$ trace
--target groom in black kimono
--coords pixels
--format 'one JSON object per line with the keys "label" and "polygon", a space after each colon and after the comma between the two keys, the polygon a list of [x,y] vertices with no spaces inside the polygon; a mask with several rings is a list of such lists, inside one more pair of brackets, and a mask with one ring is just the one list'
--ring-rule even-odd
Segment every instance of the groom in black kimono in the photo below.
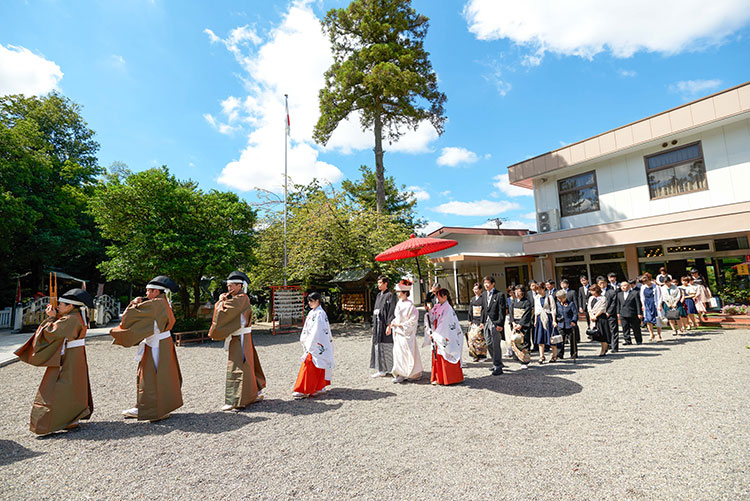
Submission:
{"label": "groom in black kimono", "polygon": [[382,377],[391,372],[393,365],[393,339],[390,324],[394,317],[396,301],[393,295],[389,290],[389,279],[385,276],[381,275],[378,279],[377,284],[379,291],[375,303],[373,313],[373,331],[370,368],[377,370],[371,377]]}

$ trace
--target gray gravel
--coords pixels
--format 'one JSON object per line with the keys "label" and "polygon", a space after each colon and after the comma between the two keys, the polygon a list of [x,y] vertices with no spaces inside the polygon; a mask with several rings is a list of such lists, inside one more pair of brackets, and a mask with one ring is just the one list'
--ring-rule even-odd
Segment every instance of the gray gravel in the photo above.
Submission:
{"label": "gray gravel", "polygon": [[[568,361],[521,371],[513,361],[504,376],[490,377],[487,363],[467,363],[465,383],[452,387],[433,387],[427,381],[394,386],[388,378],[369,378],[369,334],[360,329],[336,327],[334,389],[326,396],[300,401],[290,399],[301,355],[296,336],[255,335],[259,356],[269,382],[265,400],[241,412],[221,413],[226,355],[219,343],[177,348],[184,378],[183,393],[186,405],[162,423],[123,422],[119,413],[135,401],[135,350],[110,345],[106,338],[91,339],[87,345],[95,407],[94,417],[79,430],[37,439],[27,428],[29,410],[43,370],[19,362],[0,369],[4,389],[0,403],[0,498],[5,499],[254,499],[325,498],[398,499],[749,499],[750,493],[750,401],[747,388],[750,374],[750,331],[708,331],[675,340],[667,333],[664,343],[627,347],[618,355],[596,358],[596,345],[584,342],[577,366]],[[429,353],[425,347],[421,357],[429,371]]]}

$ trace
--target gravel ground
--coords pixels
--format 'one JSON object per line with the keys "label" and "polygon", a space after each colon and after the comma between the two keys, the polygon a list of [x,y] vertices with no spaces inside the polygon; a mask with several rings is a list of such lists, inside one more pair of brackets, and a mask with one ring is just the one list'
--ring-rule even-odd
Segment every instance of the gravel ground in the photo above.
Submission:
{"label": "gravel ground", "polygon": [[[597,359],[598,346],[583,342],[578,365],[568,361],[521,371],[514,361],[502,377],[489,377],[486,363],[466,363],[466,382],[453,387],[432,387],[427,376],[420,382],[394,386],[388,378],[369,378],[369,334],[361,328],[335,327],[336,365],[331,393],[299,402],[290,398],[302,354],[295,335],[256,335],[256,345],[269,382],[265,400],[241,412],[221,413],[226,356],[219,342],[177,348],[184,379],[184,406],[162,423],[143,423],[121,420],[119,412],[135,403],[135,350],[112,346],[106,338],[91,339],[87,347],[95,408],[94,417],[79,430],[38,438],[27,430],[30,407],[43,370],[19,362],[0,369],[4,387],[0,408],[0,499],[227,499],[350,498],[373,499],[749,499],[750,493],[750,403],[747,386],[750,374],[750,331],[705,331],[675,340],[667,333],[663,343],[624,347],[624,353]],[[429,353],[425,347],[421,357],[429,371]]]}

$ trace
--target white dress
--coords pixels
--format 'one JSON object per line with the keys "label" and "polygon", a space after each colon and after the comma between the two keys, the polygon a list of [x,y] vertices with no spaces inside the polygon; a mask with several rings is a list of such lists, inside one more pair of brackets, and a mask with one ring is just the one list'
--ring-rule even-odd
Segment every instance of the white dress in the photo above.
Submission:
{"label": "white dress", "polygon": [[313,310],[309,312],[305,320],[304,326],[300,336],[300,342],[303,349],[302,362],[304,362],[308,354],[311,355],[313,364],[319,369],[325,370],[325,378],[328,382],[332,380],[332,371],[334,367],[333,344],[333,340],[327,316],[322,307],[318,306]]}
{"label": "white dress", "polygon": [[390,325],[393,338],[393,366],[392,373],[394,377],[400,376],[409,379],[420,379],[423,368],[417,343],[416,334],[419,314],[411,300],[399,300],[395,307],[393,320]]}

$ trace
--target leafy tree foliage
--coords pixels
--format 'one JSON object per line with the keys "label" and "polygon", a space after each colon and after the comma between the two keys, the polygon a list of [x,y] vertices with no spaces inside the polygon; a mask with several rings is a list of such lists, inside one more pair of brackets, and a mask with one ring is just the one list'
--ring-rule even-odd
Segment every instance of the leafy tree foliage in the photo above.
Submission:
{"label": "leafy tree foliage", "polygon": [[108,278],[144,282],[160,274],[168,275],[180,285],[180,298],[184,314],[190,318],[196,315],[200,298],[200,281],[203,276],[212,275],[222,278],[234,269],[247,269],[254,261],[256,212],[234,193],[213,190],[203,193],[193,181],[181,181],[172,176],[165,166],[134,173],[119,165],[108,176],[91,201],[91,211],[104,236],[113,242],[106,249],[108,260],[100,265]]}
{"label": "leafy tree foliage", "polygon": [[[409,272],[416,274],[416,264],[414,260],[378,262],[374,259],[377,254],[409,237],[412,230],[395,216],[381,213],[357,203],[332,186],[322,187],[315,181],[308,185],[295,185],[290,192],[288,200],[288,220],[287,224],[288,262],[287,275],[289,282],[309,287],[328,282],[338,272],[348,268],[362,266],[395,278]],[[269,212],[261,222],[257,265],[252,271],[251,278],[255,289],[283,283],[283,207]],[[423,270],[427,269],[427,262],[423,257],[420,263]]]}
{"label": "leafy tree foliage", "polygon": [[0,222],[0,302],[7,305],[12,300],[16,282],[11,276],[32,271],[32,279],[24,279],[25,285],[40,291],[45,274],[43,268],[58,268],[81,278],[97,279],[95,264],[103,255],[103,245],[92,218],[86,211],[87,198],[92,194],[96,178],[101,172],[96,156],[99,146],[92,131],[82,117],[80,106],[56,93],[41,97],[14,95],[0,97]]}
{"label": "leafy tree foliage", "polygon": [[[403,184],[398,188],[393,177],[389,176],[385,178],[384,188],[385,192],[385,203],[383,213],[391,215],[406,228],[414,228],[424,223],[421,219],[417,219],[415,213],[416,200],[413,193],[407,190]],[[362,208],[372,211],[377,211],[376,196],[376,177],[374,172],[366,166],[360,165],[361,179],[354,181],[347,179],[342,182],[341,186],[351,201],[357,204]]]}
{"label": "leafy tree foliage", "polygon": [[319,143],[326,144],[339,123],[353,113],[358,111],[363,130],[373,126],[375,142],[376,210],[380,213],[385,212],[386,199],[382,141],[384,136],[390,142],[397,141],[406,128],[416,129],[421,121],[428,119],[440,135],[443,131],[445,95],[438,90],[437,77],[422,44],[428,28],[428,18],[417,13],[411,6],[410,0],[355,0],[346,8],[330,10],[322,22],[324,30],[330,38],[334,62],[325,74],[326,85],[319,93],[320,117],[315,127],[314,136]]}

